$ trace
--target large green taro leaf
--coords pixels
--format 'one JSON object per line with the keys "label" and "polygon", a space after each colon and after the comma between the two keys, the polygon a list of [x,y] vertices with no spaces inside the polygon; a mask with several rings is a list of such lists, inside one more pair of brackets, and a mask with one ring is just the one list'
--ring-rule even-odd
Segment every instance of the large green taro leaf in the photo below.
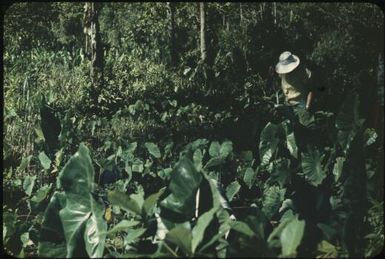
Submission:
{"label": "large green taro leaf", "polygon": [[166,235],[166,240],[167,240],[175,244],[182,249],[189,255],[193,254],[192,253],[192,234],[191,229],[184,225],[179,225],[170,230]]}
{"label": "large green taro leaf", "polygon": [[271,232],[267,241],[271,247],[281,246],[282,251],[280,256],[288,258],[296,256],[298,246],[300,245],[303,238],[305,227],[305,220],[299,220],[298,216],[294,216],[291,212],[286,217],[282,216],[280,224]]}
{"label": "large green taro leaf", "polygon": [[[61,186],[64,190],[67,196],[70,195],[70,200],[76,200],[82,196],[89,196],[92,189],[92,185],[94,178],[94,171],[88,149],[84,144],[80,144],[79,150],[73,155],[62,170],[59,175],[59,181]],[[90,203],[90,199],[86,197],[82,197],[82,201]],[[77,195],[74,198],[73,195]]]}
{"label": "large green taro leaf", "polygon": [[191,217],[194,215],[195,207],[195,198],[197,189],[198,189],[202,179],[202,175],[195,168],[194,163],[189,159],[183,156],[177,164],[173,170],[171,174],[171,180],[168,189],[172,192],[165,199],[161,201],[160,205],[172,211],[186,215],[187,217]]}
{"label": "large green taro leaf", "polygon": [[347,98],[343,104],[336,118],[335,125],[337,129],[337,140],[340,145],[343,149],[345,153],[348,151],[353,140],[358,131],[361,127],[363,125],[364,119],[361,118],[359,112],[359,98],[357,94],[350,94]]}
{"label": "large green taro leaf", "polygon": [[59,212],[65,205],[65,195],[60,192],[55,192],[51,199],[49,204],[45,212],[40,232],[40,237],[38,249],[38,253],[39,257],[55,258],[60,257],[66,257],[66,243],[65,239],[63,226],[59,216]]}
{"label": "large green taro leaf", "polygon": [[277,212],[281,205],[285,195],[286,189],[283,189],[277,186],[269,186],[271,187],[265,189],[263,196],[263,202],[262,200],[263,208],[262,210],[266,217],[270,219]]}
{"label": "large green taro leaf", "polygon": [[66,199],[66,205],[59,213],[61,221],[64,227],[64,232],[66,243],[67,257],[72,257],[76,250],[80,249],[78,246],[84,242],[85,248],[89,257],[100,257],[103,255],[104,247],[105,233],[107,229],[107,225],[103,218],[104,206],[100,204],[92,197],[91,193],[93,189],[94,170],[91,161],[88,148],[83,144],[81,144],[78,151],[69,160],[59,175],[59,181],[64,190]]}
{"label": "large green taro leaf", "polygon": [[281,236],[280,234],[280,239],[282,247],[282,256],[286,256],[288,257],[295,256],[297,252],[296,251],[302,240],[304,233],[305,226],[305,222],[304,220],[300,220],[296,217],[289,222],[282,231]]}
{"label": "large green taro leaf", "polygon": [[322,181],[327,177],[326,172],[322,164],[325,155],[321,155],[321,154],[318,149],[314,148],[308,148],[308,152],[300,154],[302,158],[301,165],[303,170],[303,174],[308,182],[314,186],[317,186],[322,183]]}
{"label": "large green taro leaf", "polygon": [[216,180],[210,178],[205,174],[203,172],[204,179],[202,180],[208,182],[211,194],[210,197],[205,197],[205,199],[212,198],[212,207],[198,218],[197,223],[192,231],[192,251],[194,254],[198,247],[202,242],[205,232],[207,228],[213,219],[215,214],[219,209],[224,207],[222,201],[224,200],[218,190]]}
{"label": "large green taro leaf", "polygon": [[259,151],[260,155],[261,165],[267,165],[271,160],[276,151],[277,151],[280,141],[284,138],[285,134],[284,130],[281,124],[273,124],[269,122],[262,131],[261,134],[260,138]]}

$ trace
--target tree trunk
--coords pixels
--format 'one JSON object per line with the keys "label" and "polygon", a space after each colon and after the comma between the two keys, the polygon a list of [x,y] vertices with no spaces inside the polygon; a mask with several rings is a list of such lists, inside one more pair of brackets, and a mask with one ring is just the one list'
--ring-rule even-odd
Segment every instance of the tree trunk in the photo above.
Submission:
{"label": "tree trunk", "polygon": [[205,63],[207,61],[207,57],[206,32],[207,28],[206,27],[206,8],[207,4],[205,2],[201,2],[200,5],[200,39],[201,59],[202,63]]}
{"label": "tree trunk", "polygon": [[[379,53],[378,57],[377,78],[378,104],[378,125],[375,131],[378,131],[380,147],[384,145],[384,53]],[[379,168],[378,170],[380,178],[379,181],[381,187],[379,189],[379,193],[378,197],[384,197],[384,187],[383,189],[384,181],[384,173],[383,175],[384,169],[384,149],[381,147],[378,158],[379,162]]]}
{"label": "tree trunk", "polygon": [[85,3],[84,7],[85,11],[84,33],[86,34],[86,51],[88,55],[91,60],[91,65],[90,72],[92,87],[95,91],[99,92],[103,82],[103,48],[101,40],[99,24],[98,18],[101,7],[101,3],[95,3]]}
{"label": "tree trunk", "polygon": [[277,24],[276,13],[276,4],[274,1],[273,6],[274,23],[276,25]]}
{"label": "tree trunk", "polygon": [[176,41],[175,38],[175,3],[173,2],[168,2],[169,15],[170,19],[169,27],[170,43],[170,63],[171,67],[175,67],[177,63]]}
{"label": "tree trunk", "polygon": [[264,19],[267,23],[272,24],[273,24],[273,8],[272,3],[263,3],[265,4],[264,7],[264,11],[263,13]]}
{"label": "tree trunk", "polygon": [[240,22],[240,26],[242,29],[243,20],[243,16],[242,3],[239,3],[239,8]]}

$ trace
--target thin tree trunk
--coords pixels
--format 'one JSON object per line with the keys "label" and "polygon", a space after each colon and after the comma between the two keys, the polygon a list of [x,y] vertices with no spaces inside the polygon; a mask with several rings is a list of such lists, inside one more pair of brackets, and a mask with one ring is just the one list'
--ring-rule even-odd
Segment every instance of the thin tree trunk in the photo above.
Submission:
{"label": "thin tree trunk", "polygon": [[274,20],[274,24],[277,24],[276,13],[276,4],[274,1],[273,6],[273,12]]}
{"label": "thin tree trunk", "polygon": [[239,7],[240,21],[240,25],[242,28],[243,20],[243,16],[242,3],[239,3]]}
{"label": "thin tree trunk", "polygon": [[263,15],[266,22],[270,24],[274,23],[273,22],[273,8],[272,3],[264,3],[264,15]]}
{"label": "thin tree trunk", "polygon": [[85,3],[84,10],[85,8],[85,18],[84,31],[86,35],[86,52],[88,53],[91,60],[91,66],[90,71],[92,87],[95,90],[99,91],[101,86],[103,85],[103,48],[101,40],[99,24],[98,18],[101,6],[101,3]]}
{"label": "thin tree trunk", "polygon": [[200,37],[201,59],[202,63],[204,63],[207,61],[207,57],[206,32],[206,8],[207,4],[203,2],[201,2],[200,5]]}
{"label": "thin tree trunk", "polygon": [[[379,53],[378,56],[377,79],[377,85],[378,107],[378,125],[376,129],[378,132],[380,145],[383,146],[384,144],[384,53]],[[385,149],[381,148],[379,154],[379,165],[378,170],[379,174],[379,180],[380,186],[384,186],[384,158],[383,160],[384,154],[384,150]],[[379,197],[384,197],[384,188],[379,188]]]}
{"label": "thin tree trunk", "polygon": [[175,67],[177,63],[176,43],[175,36],[175,3],[173,2],[168,2],[168,6],[170,18],[169,28],[170,40],[170,65],[173,67]]}

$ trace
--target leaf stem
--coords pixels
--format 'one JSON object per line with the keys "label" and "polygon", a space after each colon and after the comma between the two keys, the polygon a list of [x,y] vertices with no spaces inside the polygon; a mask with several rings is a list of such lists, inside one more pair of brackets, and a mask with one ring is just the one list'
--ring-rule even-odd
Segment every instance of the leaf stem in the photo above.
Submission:
{"label": "leaf stem", "polygon": [[178,257],[179,259],[179,257],[176,253],[176,252],[171,249],[167,244],[165,241],[164,243],[163,243],[167,250],[169,250],[169,251],[174,257]]}

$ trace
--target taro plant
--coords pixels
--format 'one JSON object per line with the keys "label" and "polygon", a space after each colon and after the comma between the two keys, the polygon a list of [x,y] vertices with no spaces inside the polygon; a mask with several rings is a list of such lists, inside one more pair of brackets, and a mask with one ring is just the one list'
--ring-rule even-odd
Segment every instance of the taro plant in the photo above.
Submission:
{"label": "taro plant", "polygon": [[107,229],[107,224],[103,218],[104,208],[103,204],[93,196],[94,186],[94,172],[88,148],[83,143],[75,154],[66,164],[58,176],[58,187],[63,189],[63,191],[55,191],[46,210],[40,233],[39,251],[39,256],[46,257],[68,257],[79,256],[102,257],[104,250],[105,233]]}

